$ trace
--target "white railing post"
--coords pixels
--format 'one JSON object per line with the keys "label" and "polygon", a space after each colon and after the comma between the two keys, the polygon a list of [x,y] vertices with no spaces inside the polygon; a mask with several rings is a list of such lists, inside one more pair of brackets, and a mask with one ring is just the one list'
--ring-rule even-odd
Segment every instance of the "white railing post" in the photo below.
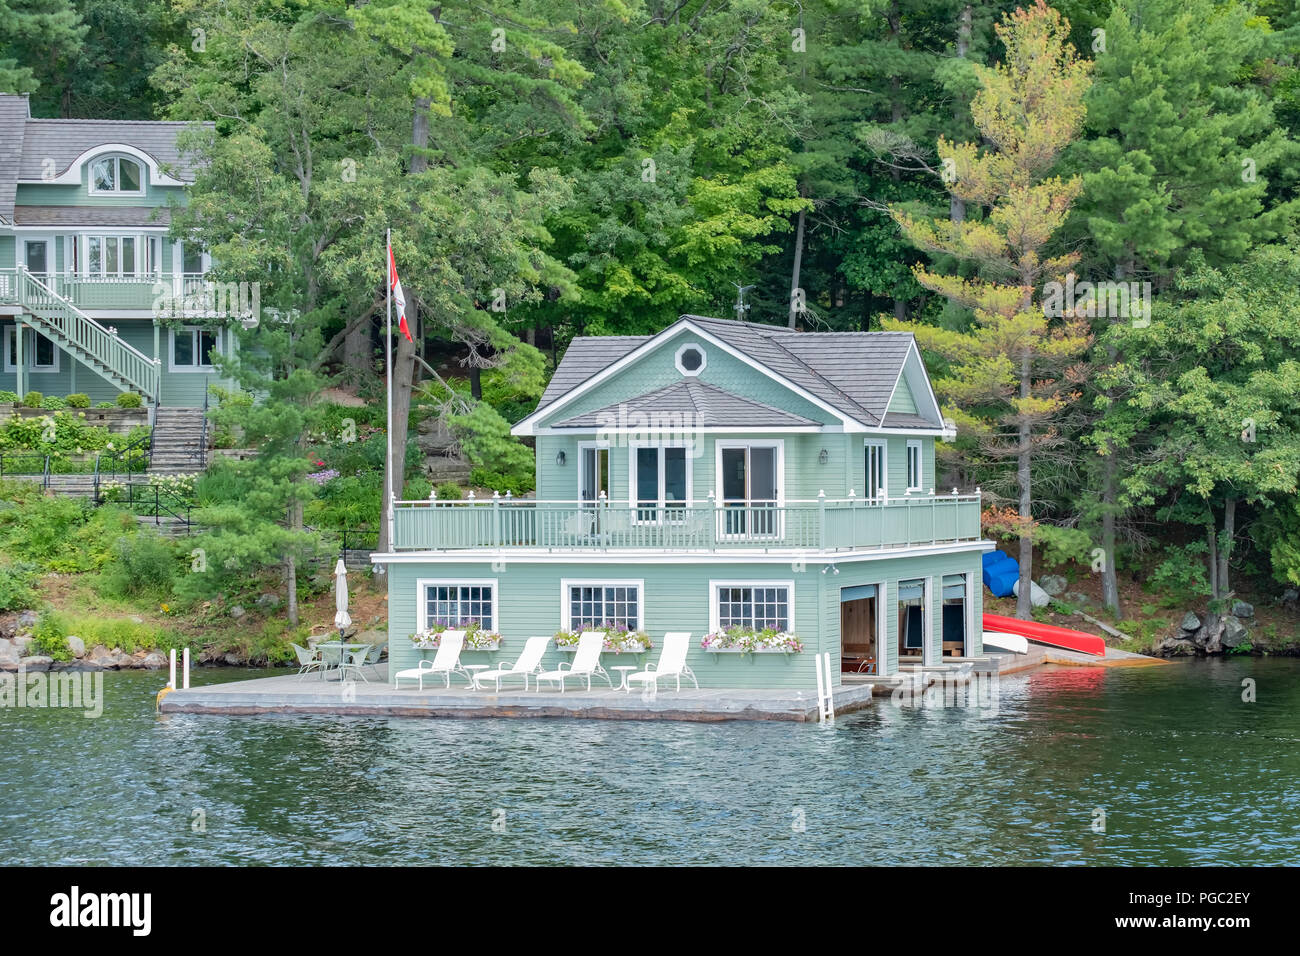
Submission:
{"label": "white railing post", "polygon": [[189,689],[190,685],[190,650],[187,645],[183,650],[183,689]]}
{"label": "white railing post", "polygon": [[169,652],[169,676],[168,687],[173,690],[176,689],[176,667],[177,663],[176,656],[176,652],[173,647]]}
{"label": "white railing post", "polygon": [[819,722],[833,721],[835,716],[833,698],[832,676],[829,652],[813,655],[817,674],[818,706]]}

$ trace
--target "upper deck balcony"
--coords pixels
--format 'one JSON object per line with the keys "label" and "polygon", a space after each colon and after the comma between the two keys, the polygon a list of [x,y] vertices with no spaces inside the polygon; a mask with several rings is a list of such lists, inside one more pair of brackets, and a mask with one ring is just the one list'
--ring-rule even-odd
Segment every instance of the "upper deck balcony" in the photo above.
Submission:
{"label": "upper deck balcony", "polygon": [[[214,317],[257,311],[246,282],[243,289],[236,283],[219,283],[208,280],[201,274],[183,274],[165,273],[107,276],[100,276],[63,272],[32,274],[44,287],[84,312],[109,311],[137,311],[160,315],[206,316]],[[18,269],[0,269],[0,306],[24,306]]]}
{"label": "upper deck balcony", "polygon": [[653,551],[692,552],[892,550],[981,540],[979,493],[964,495],[919,495],[905,498],[845,499],[715,505],[711,496],[707,504],[634,507],[627,503],[526,500],[503,497],[453,502],[406,501],[395,504],[394,551],[522,550],[529,549],[557,552]]}

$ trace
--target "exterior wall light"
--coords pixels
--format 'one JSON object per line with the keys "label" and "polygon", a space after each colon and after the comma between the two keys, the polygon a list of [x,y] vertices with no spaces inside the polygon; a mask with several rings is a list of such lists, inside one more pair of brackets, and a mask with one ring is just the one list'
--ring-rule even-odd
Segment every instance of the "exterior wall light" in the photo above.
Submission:
{"label": "exterior wall light", "polygon": [[829,453],[827,449],[824,448],[820,450],[818,458],[819,464],[826,465],[829,459]]}
{"label": "exterior wall light", "polygon": [[556,456],[555,462],[557,466],[564,466],[566,463],[566,454],[564,450],[560,450]]}

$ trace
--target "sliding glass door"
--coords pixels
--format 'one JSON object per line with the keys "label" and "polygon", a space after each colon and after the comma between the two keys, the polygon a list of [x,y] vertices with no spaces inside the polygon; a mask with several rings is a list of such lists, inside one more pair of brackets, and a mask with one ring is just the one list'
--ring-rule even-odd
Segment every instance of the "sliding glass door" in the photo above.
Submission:
{"label": "sliding glass door", "polygon": [[724,509],[723,532],[726,536],[773,537],[780,535],[780,522],[777,507],[780,497],[780,446],[773,444],[730,444],[721,446],[719,451],[721,496]]}

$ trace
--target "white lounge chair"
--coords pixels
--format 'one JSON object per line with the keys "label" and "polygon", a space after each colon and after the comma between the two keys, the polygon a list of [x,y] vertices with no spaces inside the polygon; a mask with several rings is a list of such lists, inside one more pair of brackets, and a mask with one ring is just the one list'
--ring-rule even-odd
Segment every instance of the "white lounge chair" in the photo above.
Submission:
{"label": "white lounge chair", "polygon": [[564,692],[566,678],[586,678],[586,689],[590,692],[592,676],[602,676],[612,689],[612,682],[608,674],[600,664],[599,660],[606,634],[598,631],[591,631],[580,634],[578,647],[572,662],[562,662],[557,670],[538,673],[536,679],[539,692],[543,681],[558,683],[560,687],[560,693]]}
{"label": "white lounge chair", "polygon": [[469,679],[469,673],[460,662],[459,657],[464,644],[466,632],[462,630],[441,632],[438,650],[433,661],[422,660],[417,667],[399,671],[394,674],[394,689],[398,689],[398,683],[401,679],[418,680],[420,691],[423,691],[423,678],[437,675],[444,677],[445,685],[449,689],[451,673],[458,673]]}
{"label": "white lounge chair", "polygon": [[697,690],[698,683],[693,672],[686,663],[691,637],[690,632],[670,632],[665,635],[660,658],[657,664],[650,664],[645,671],[628,674],[627,685],[630,692],[632,682],[654,685],[657,692],[657,684],[661,679],[672,678],[676,681],[676,690],[681,691],[680,682],[683,677],[689,678]]}
{"label": "white lounge chair", "polygon": [[494,669],[475,674],[473,679],[475,690],[482,690],[484,683],[490,680],[495,682],[495,690],[499,692],[502,678],[522,677],[524,682],[524,691],[528,689],[529,675],[542,671],[541,660],[551,639],[547,637],[530,637],[517,660],[512,663],[504,663]]}

